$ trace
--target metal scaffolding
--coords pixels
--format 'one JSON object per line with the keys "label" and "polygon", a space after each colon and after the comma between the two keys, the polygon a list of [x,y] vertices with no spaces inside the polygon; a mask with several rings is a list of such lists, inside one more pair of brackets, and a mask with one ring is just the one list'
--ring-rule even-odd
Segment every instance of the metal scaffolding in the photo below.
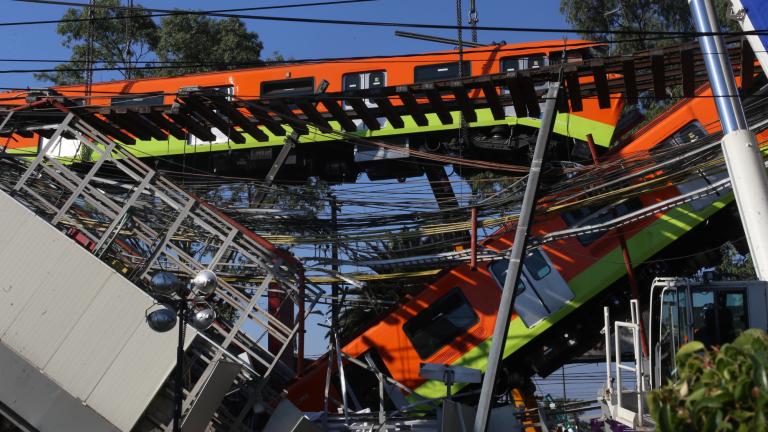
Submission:
{"label": "metal scaffolding", "polygon": [[[142,289],[148,290],[150,277],[157,270],[171,271],[187,281],[204,268],[221,275],[219,285],[210,302],[216,306],[223,318],[207,332],[200,332],[189,354],[206,365],[195,381],[186,383],[185,409],[188,415],[222,359],[240,366],[234,384],[267,393],[271,379],[279,385],[293,375],[293,366],[280,362],[284,353],[291,350],[301,322],[309,315],[322,293],[318,287],[305,285],[300,262],[289,253],[276,247],[231,219],[196,196],[186,192],[123,149],[122,145],[97,129],[86,119],[70,111],[33,159],[0,159],[1,168],[0,188],[42,218],[63,231]],[[270,316],[265,300],[268,290],[284,292],[285,303],[307,303],[291,327]],[[60,159],[53,155],[65,138],[77,142],[79,155],[85,150],[92,154],[92,164]],[[218,421],[242,422],[258,398],[251,398],[241,412],[217,415]],[[279,342],[279,350],[270,352],[266,347],[267,339]]]}

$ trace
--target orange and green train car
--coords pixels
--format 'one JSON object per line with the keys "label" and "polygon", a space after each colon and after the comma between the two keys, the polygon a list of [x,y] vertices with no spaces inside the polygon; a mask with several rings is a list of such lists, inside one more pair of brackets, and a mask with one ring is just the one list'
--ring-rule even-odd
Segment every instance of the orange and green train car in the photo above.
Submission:
{"label": "orange and green train car", "polygon": [[[485,370],[489,348],[507,265],[506,260],[479,264],[475,271],[465,264],[445,270],[415,296],[408,299],[343,346],[342,350],[347,356],[374,363],[376,367],[420,396],[430,398],[445,397],[446,388],[443,382],[426,380],[419,376],[420,363],[456,365]],[[547,243],[535,248],[525,259],[504,351],[506,359],[522,350],[543,342],[541,335],[565,319],[626,275],[619,236],[624,236],[633,263],[637,265],[653,257],[732,201],[732,193],[697,198],[686,204],[653,214],[622,227],[622,233],[615,229],[588,233]],[[639,137],[608,156],[605,162],[633,159],[643,155],[654,157],[660,151],[720,131],[717,114],[709,89],[704,87],[696,98],[679,103],[633,136]],[[727,175],[721,170],[714,177],[687,179],[679,184],[663,183],[651,192],[627,199],[614,206],[586,207],[540,216],[532,226],[531,236],[563,231],[587,219],[592,224],[606,221],[675,197]],[[288,397],[304,411],[322,410],[324,382],[327,364],[321,357],[288,391]],[[376,377],[369,373],[367,378],[351,364],[347,381],[357,395],[376,394]],[[510,249],[515,229],[501,229],[483,243],[486,248],[501,251]],[[572,335],[554,342],[547,340],[550,349],[557,349],[553,344],[568,344],[579,326],[564,330]],[[537,365],[527,365],[516,362],[510,367],[536,371]],[[593,320],[601,325],[602,317]],[[653,173],[656,178],[664,172]]]}
{"label": "orange and green train car", "polygon": [[[86,104],[93,106],[138,105],[170,105],[180,90],[192,88],[218,89],[229,98],[248,100],[260,98],[295,97],[313,94],[324,80],[328,83],[325,91],[330,93],[409,84],[538,68],[561,61],[564,51],[568,62],[591,57],[602,45],[584,40],[567,41],[551,41],[494,45],[464,50],[460,71],[458,51],[450,51],[398,56],[345,59],[287,64],[169,77],[95,83]],[[246,143],[232,144],[224,133],[214,130],[215,141],[203,141],[191,135],[187,140],[170,137],[166,140],[139,140],[127,149],[139,157],[207,157],[235,152],[247,158],[271,160],[273,155],[268,149],[281,146],[286,139],[259,125],[269,139],[259,141],[245,133]],[[554,130],[557,135],[585,141],[590,134],[598,146],[608,147],[624,105],[622,99],[613,100],[609,108],[600,109],[595,99],[584,101],[584,111],[558,114]],[[459,127],[459,111],[454,111],[452,124],[444,125],[434,113],[427,114],[428,124],[420,126],[409,116],[404,117],[405,128],[392,128],[384,118],[378,119],[383,126],[378,130],[370,130],[356,119],[359,137],[379,139],[405,145],[433,150],[441,146],[441,139],[447,145]],[[513,107],[506,107],[506,118],[496,121],[488,108],[476,109],[477,121],[467,125],[481,139],[486,137],[490,148],[503,147],[514,130],[531,130],[533,136],[540,123],[540,118],[516,117]],[[310,128],[310,133],[299,136],[299,149],[324,148],[329,150],[315,150],[310,157],[324,157],[335,148],[320,144],[339,141],[339,137]],[[36,135],[28,138],[16,136],[7,143],[9,152],[35,152],[42,139]],[[82,85],[54,87],[58,93],[72,99],[83,99],[85,89]],[[18,93],[6,92],[0,96],[6,106],[25,103]],[[233,160],[232,165],[246,166],[249,160]],[[335,121],[330,126],[339,131],[343,130]],[[482,97],[482,92],[476,91],[469,97]]]}

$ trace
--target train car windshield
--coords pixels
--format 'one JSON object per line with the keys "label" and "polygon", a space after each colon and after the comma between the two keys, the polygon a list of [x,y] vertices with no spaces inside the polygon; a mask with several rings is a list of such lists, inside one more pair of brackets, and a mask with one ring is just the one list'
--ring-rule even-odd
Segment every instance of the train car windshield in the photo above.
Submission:
{"label": "train car windshield", "polygon": [[478,322],[479,318],[459,288],[455,288],[438,300],[403,325],[403,329],[421,359],[426,359],[467,331]]}
{"label": "train car windshield", "polygon": [[[530,277],[537,281],[543,279],[551,273],[551,268],[541,253],[539,249],[534,249],[525,256],[523,264],[530,275]],[[494,261],[489,267],[489,269],[500,288],[503,288],[509,264],[509,260],[505,260]],[[522,293],[525,288],[520,279],[518,282],[518,293]],[[521,279],[523,277],[521,273]]]}

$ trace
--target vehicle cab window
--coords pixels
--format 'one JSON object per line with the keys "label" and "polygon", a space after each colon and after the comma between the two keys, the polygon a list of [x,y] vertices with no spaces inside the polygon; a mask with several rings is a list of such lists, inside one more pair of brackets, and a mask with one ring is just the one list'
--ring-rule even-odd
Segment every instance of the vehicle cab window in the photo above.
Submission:
{"label": "vehicle cab window", "polygon": [[718,345],[732,341],[741,332],[748,328],[746,293],[742,291],[702,291],[691,291],[692,304],[693,334],[694,340],[700,341],[707,346]]}
{"label": "vehicle cab window", "polygon": [[478,322],[479,318],[459,288],[455,288],[436,301],[404,324],[403,329],[421,359],[428,358],[466,332]]}

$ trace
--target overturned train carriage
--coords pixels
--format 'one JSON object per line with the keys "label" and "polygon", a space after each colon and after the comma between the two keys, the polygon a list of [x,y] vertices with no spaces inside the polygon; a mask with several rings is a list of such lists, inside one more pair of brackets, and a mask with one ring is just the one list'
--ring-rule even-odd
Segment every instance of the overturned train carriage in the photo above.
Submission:
{"label": "overturned train carriage", "polygon": [[[599,334],[600,320],[591,320],[587,306],[607,296],[620,296],[620,281],[627,275],[621,245],[624,241],[635,266],[658,257],[683,256],[697,250],[718,245],[732,237],[739,226],[726,209],[732,210],[732,193],[719,148],[720,125],[710,90],[706,86],[696,91],[696,98],[683,100],[635,134],[635,139],[607,155],[595,169],[599,175],[586,182],[583,190],[571,190],[566,203],[589,197],[596,198],[587,205],[572,205],[555,212],[556,198],[544,197],[540,202],[544,208],[532,227],[533,245],[524,261],[504,353],[506,368],[503,385],[524,386],[532,373],[546,375],[561,365],[566,356],[577,355],[589,349],[596,340],[586,340],[584,334]],[[401,385],[394,390],[412,398],[434,398],[446,396],[445,384],[418,376],[421,363],[451,364],[484,370],[507,264],[505,260],[480,263],[475,271],[466,263],[443,271],[434,281],[425,285],[420,293],[404,301],[344,345],[343,352],[349,359],[347,371],[350,390],[369,404],[366,395],[376,395],[377,381],[372,371],[383,372]],[[322,410],[327,362],[322,359],[289,389],[289,398],[306,411]],[[747,100],[747,112],[761,142],[768,138],[761,95]],[[514,236],[514,225],[501,229],[484,241],[483,248],[500,252],[509,249]],[[703,221],[718,218],[718,229],[703,236],[699,227]],[[599,201],[599,191],[622,191]],[[329,396],[339,399],[338,383]]]}

